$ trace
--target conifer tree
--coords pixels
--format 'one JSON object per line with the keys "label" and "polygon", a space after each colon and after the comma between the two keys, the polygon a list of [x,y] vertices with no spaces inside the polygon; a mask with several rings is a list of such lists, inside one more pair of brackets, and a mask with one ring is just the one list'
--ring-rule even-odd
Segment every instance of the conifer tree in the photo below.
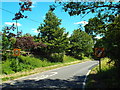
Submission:
{"label": "conifer tree", "polygon": [[67,35],[69,34],[64,32],[65,30],[65,28],[62,28],[60,27],[61,23],[62,20],[57,17],[52,11],[48,11],[48,13],[46,13],[46,17],[45,18],[44,23],[39,26],[38,31],[40,31],[40,37],[43,43],[45,43],[47,46],[46,52],[50,54],[48,55],[52,55],[56,53],[57,53],[57,54],[56,58],[58,56],[66,50],[68,44],[68,40]]}

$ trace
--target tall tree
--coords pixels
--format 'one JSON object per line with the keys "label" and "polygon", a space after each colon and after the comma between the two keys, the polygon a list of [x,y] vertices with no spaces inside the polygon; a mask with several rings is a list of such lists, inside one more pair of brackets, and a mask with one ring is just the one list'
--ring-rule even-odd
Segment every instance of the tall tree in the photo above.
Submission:
{"label": "tall tree", "polygon": [[76,29],[78,30],[74,30],[74,31],[70,38],[70,44],[71,46],[69,54],[73,56],[78,58],[82,57],[83,54],[87,56],[88,56],[92,53],[93,43],[92,37],[85,32],[80,30],[81,29]]}
{"label": "tall tree", "polygon": [[114,60],[116,65],[114,65],[120,68],[120,57],[119,53],[120,49],[120,15],[116,17],[114,21],[115,22],[113,22],[107,26],[107,31],[105,35],[105,40],[106,44],[105,42],[105,47],[107,51],[107,55],[112,59],[110,60]]}
{"label": "tall tree", "polygon": [[54,53],[62,53],[66,50],[68,42],[67,35],[69,34],[64,32],[65,30],[64,28],[60,28],[61,23],[61,19],[58,18],[53,12],[49,11],[48,12],[47,14],[46,12],[46,16],[44,22],[44,23],[39,26],[38,31],[40,31],[40,37],[43,43],[45,43],[47,45],[47,49],[46,51],[51,55]]}

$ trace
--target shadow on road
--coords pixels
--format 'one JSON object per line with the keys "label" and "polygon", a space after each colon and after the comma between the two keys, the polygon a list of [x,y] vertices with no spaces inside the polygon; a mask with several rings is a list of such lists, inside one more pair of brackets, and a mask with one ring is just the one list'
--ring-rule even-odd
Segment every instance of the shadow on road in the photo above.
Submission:
{"label": "shadow on road", "polygon": [[75,76],[71,78],[66,80],[54,79],[44,79],[36,81],[37,80],[26,80],[16,81],[16,82],[12,84],[4,83],[2,87],[3,87],[3,90],[6,89],[12,88],[10,89],[15,88],[19,88],[23,89],[32,88],[47,88],[45,89],[50,88],[69,88],[69,90],[72,90],[76,88],[82,88],[83,84],[83,83],[85,76]]}

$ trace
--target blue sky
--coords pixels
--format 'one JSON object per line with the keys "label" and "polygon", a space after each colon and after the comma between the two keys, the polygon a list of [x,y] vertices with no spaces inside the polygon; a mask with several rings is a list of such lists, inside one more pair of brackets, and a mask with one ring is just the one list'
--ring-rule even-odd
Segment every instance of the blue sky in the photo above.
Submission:
{"label": "blue sky", "polygon": [[[37,35],[36,30],[38,27],[43,21],[45,17],[46,12],[47,13],[49,9],[49,5],[53,4],[55,2],[34,2],[32,7],[32,11],[26,11],[25,10],[24,15],[27,15],[28,17],[27,19],[25,18],[18,20],[18,29],[23,31],[23,34],[28,33],[32,34],[33,35]],[[61,8],[62,7],[58,7],[54,12],[56,16],[60,19],[62,19],[62,25],[59,27],[63,27],[66,28],[66,32],[69,32],[69,34],[72,34],[73,30],[77,29],[78,27],[79,29],[79,23],[83,23],[83,21],[87,21],[85,22],[87,23],[89,19],[95,17],[95,15],[90,13],[91,14],[86,15],[85,17],[81,19],[81,16],[69,16],[68,13],[64,12]],[[15,22],[15,21],[11,19],[14,18],[14,14],[11,14],[13,13],[17,13],[19,10],[19,2],[2,2],[2,9],[9,10],[7,11],[13,12],[11,13],[7,12],[3,10],[2,11],[2,26],[8,25],[11,26],[11,23]],[[32,21],[28,19],[36,20],[34,21]],[[84,27],[84,24],[83,25]],[[16,31],[15,32],[16,34]]]}

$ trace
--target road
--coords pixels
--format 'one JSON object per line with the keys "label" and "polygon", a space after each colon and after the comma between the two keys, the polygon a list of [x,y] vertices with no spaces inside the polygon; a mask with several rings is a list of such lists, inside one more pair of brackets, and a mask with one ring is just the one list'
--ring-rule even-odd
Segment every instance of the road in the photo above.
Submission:
{"label": "road", "polygon": [[24,77],[20,78],[16,80],[12,80],[7,82],[8,83],[3,83],[3,88],[14,88],[12,87],[17,88],[83,88],[84,86],[84,81],[85,83],[87,73],[96,65],[98,64],[98,61],[88,61],[86,62],[85,62],[77,64],[67,66],[51,70],[43,72],[44,73],[39,73]]}

